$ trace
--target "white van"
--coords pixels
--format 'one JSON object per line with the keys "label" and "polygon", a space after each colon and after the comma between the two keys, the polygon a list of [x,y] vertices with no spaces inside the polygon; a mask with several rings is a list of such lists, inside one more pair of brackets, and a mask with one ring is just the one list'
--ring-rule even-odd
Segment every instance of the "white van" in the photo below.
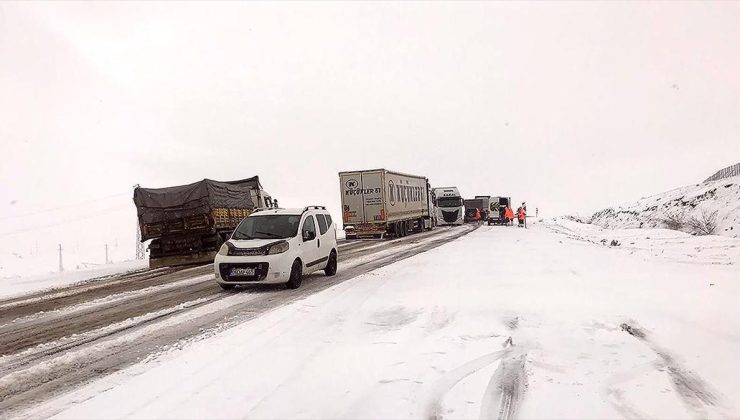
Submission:
{"label": "white van", "polygon": [[303,276],[322,269],[328,277],[337,273],[337,255],[336,224],[324,206],[310,206],[303,209],[264,209],[256,211],[244,219],[237,227],[229,240],[224,243],[215,258],[214,267],[216,281],[224,289],[231,289],[238,285],[261,283],[285,283],[288,288],[298,288],[301,284]]}

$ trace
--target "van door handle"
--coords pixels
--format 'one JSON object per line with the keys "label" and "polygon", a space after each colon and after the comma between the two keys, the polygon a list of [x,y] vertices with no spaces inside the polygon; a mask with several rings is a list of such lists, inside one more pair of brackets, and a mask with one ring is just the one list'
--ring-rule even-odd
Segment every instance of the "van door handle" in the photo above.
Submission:
{"label": "van door handle", "polygon": [[320,239],[317,239],[317,247],[320,247]]}

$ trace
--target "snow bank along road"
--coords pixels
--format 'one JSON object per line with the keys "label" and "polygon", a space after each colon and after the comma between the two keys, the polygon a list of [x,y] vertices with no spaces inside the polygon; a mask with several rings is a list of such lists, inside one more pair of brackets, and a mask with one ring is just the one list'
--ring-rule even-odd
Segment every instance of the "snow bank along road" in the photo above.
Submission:
{"label": "snow bank along road", "polygon": [[361,274],[430,249],[470,232],[474,227],[468,226],[454,229],[440,229],[389,241],[339,242],[339,275],[332,277],[316,274],[306,278],[301,288],[293,291],[278,286],[256,285],[238,290],[232,293],[223,292],[213,280],[212,265],[190,268],[166,268],[125,274],[102,281],[81,284],[0,301],[0,413],[6,414],[73,386],[125,367],[169,346],[178,346],[188,339],[205,336],[252,318],[281,305],[300,299]]}
{"label": "snow bank along road", "polygon": [[[227,330],[134,365],[32,408],[22,416],[69,418],[643,418],[738,418],[740,395],[740,322],[739,239],[720,238],[723,245],[704,258],[702,250],[713,240],[664,230],[605,231],[572,222],[535,223],[530,229],[486,226],[447,244],[359,276],[277,308]],[[619,238],[622,246],[606,247],[600,240]],[[693,251],[693,258],[680,258],[680,248]],[[319,277],[307,283],[312,287],[324,279]]]}

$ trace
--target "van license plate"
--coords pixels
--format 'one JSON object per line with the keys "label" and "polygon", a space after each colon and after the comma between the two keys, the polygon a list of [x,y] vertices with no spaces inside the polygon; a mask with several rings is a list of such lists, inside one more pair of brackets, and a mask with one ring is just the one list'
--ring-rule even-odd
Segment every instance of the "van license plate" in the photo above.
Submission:
{"label": "van license plate", "polygon": [[255,268],[232,267],[230,273],[231,276],[254,276],[255,274]]}

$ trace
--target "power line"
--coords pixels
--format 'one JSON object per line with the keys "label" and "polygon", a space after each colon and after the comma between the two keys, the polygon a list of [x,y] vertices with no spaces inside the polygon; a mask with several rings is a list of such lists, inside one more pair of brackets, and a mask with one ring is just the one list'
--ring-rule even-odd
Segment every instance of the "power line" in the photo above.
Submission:
{"label": "power line", "polygon": [[26,217],[45,213],[59,210],[77,207],[88,204],[122,196],[132,194],[129,192],[121,192],[113,195],[92,199],[71,204],[57,207],[40,210],[22,214],[6,216],[0,217],[0,220],[4,220],[8,219]]}
{"label": "power line", "polygon": [[50,224],[30,227],[7,232],[1,232],[0,237],[8,236],[16,234],[56,227],[62,225],[81,221],[107,214],[126,210],[130,210],[130,208],[123,208],[123,204],[119,206],[103,210],[99,212],[92,213],[88,213],[83,216]]}

